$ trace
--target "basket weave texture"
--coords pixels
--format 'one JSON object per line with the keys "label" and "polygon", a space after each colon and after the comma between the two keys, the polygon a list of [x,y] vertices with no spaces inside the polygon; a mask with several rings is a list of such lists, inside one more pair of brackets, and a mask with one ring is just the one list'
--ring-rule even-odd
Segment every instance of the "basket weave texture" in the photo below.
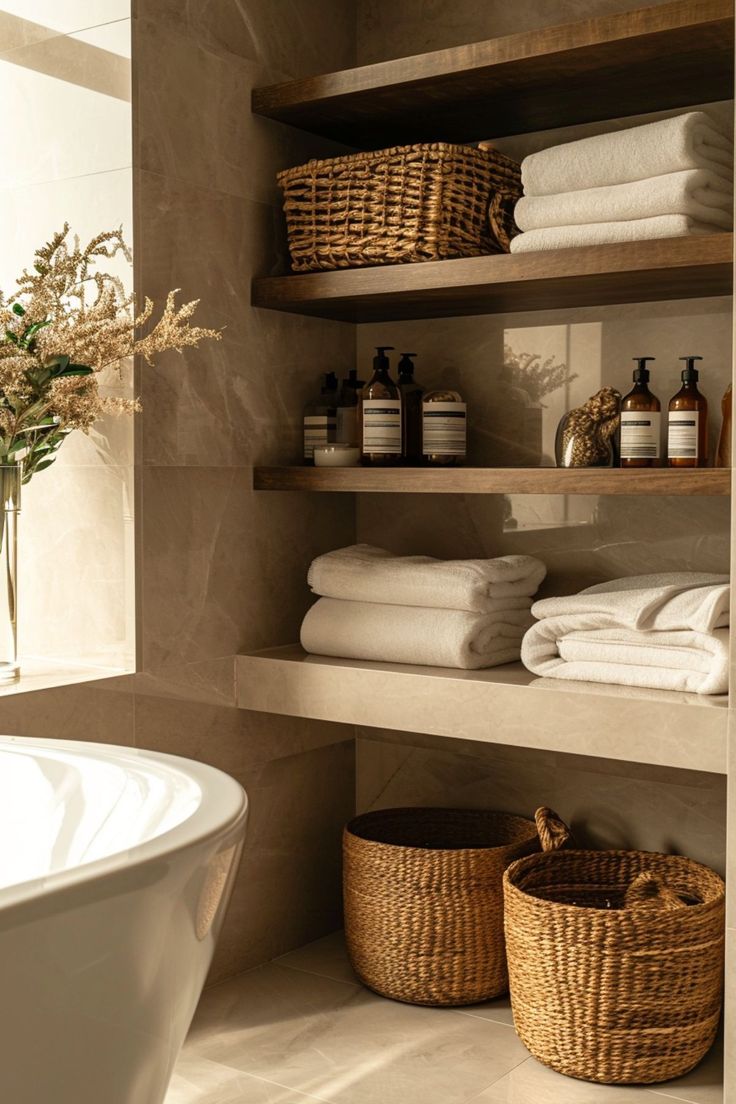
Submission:
{"label": "basket weave texture", "polygon": [[[277,179],[284,192],[284,206],[293,271],[301,272],[479,256],[508,250],[508,241],[513,232],[512,203],[522,194],[519,164],[497,151],[444,143],[397,147],[375,152],[363,152],[326,160],[315,160],[279,173]],[[501,192],[508,202],[492,205],[491,200]]]}
{"label": "basket weave texture", "polygon": [[513,1016],[517,1033],[535,1058],[558,1072],[589,1081],[608,1083],[656,1083],[685,1074],[700,1061],[714,1041],[722,1002],[725,909],[723,880],[711,870],[687,858],[635,851],[562,851],[519,859],[504,874],[505,926]]}
{"label": "basket weave texture", "polygon": [[507,863],[540,847],[534,822],[520,817],[487,811],[432,808],[405,808],[371,812],[355,818],[345,828],[343,838],[344,901],[346,940],[351,963],[362,982],[383,996],[414,1004],[455,1006],[479,1002],[505,993],[508,987],[503,931],[502,876]]}

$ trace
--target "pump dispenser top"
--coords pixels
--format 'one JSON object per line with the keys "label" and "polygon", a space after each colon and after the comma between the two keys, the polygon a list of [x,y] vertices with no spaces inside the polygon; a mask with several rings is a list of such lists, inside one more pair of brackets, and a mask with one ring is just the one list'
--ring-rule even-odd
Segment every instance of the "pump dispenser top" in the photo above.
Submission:
{"label": "pump dispenser top", "polygon": [[398,365],[398,370],[400,375],[413,375],[415,368],[412,357],[413,358],[419,354],[412,352],[406,352],[401,354],[401,358]]}
{"label": "pump dispenser top", "polygon": [[703,356],[687,356],[678,358],[685,362],[686,366],[681,373],[681,381],[687,383],[691,382],[693,383],[697,382],[699,378],[699,373],[693,362],[702,360]]}
{"label": "pump dispenser top", "polygon": [[634,371],[632,380],[636,383],[648,383],[650,378],[650,372],[647,366],[647,361],[654,361],[656,358],[652,356],[645,356],[632,358],[638,366]]}
{"label": "pump dispenser top", "polygon": [[377,354],[373,359],[373,365],[374,371],[384,370],[389,372],[390,366],[389,358],[385,355],[387,351],[393,351],[394,347],[384,346],[386,347],[376,347]]}

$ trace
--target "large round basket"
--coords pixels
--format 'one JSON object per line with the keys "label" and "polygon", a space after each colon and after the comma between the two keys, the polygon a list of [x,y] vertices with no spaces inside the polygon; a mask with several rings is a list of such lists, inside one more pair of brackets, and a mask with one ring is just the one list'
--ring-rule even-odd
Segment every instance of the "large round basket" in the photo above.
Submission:
{"label": "large round basket", "polygon": [[656,1083],[685,1074],[701,1060],[714,1041],[722,1002],[724,937],[724,883],[716,873],[685,857],[633,851],[564,851],[521,858],[504,875],[505,925],[512,1008],[517,1033],[536,1059],[557,1071],[576,1078],[603,1083]]}
{"label": "large round basket", "polygon": [[406,808],[377,811],[358,816],[345,827],[343,841],[346,944],[353,967],[364,984],[384,996],[414,1004],[435,1005],[466,1005],[506,993],[508,986],[503,933],[502,875],[509,862],[540,847],[534,822],[520,817],[487,811],[434,808]]}

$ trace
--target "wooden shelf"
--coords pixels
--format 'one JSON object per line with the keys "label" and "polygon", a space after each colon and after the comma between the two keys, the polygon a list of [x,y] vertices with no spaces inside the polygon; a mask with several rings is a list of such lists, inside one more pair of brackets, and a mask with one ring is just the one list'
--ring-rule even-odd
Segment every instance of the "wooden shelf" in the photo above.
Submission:
{"label": "wooden shelf", "polygon": [[734,19],[731,0],[679,0],[675,2],[536,30],[257,89],[252,94],[253,112],[361,148],[377,148],[414,141],[470,141],[684,106],[693,103],[730,98],[733,94],[733,53]]}
{"label": "wooden shelf", "polygon": [[732,294],[733,234],[718,233],[710,235],[666,239],[514,255],[506,254],[472,258],[254,279],[252,297],[254,306],[357,323],[551,309],[725,295]]}
{"label": "wooden shelf", "polygon": [[728,699],[680,693],[538,679],[519,664],[474,671],[363,662],[308,655],[297,645],[236,657],[237,700],[240,708],[291,716],[459,738],[718,773],[726,772]]}
{"label": "wooden shelf", "polygon": [[330,492],[489,494],[571,494],[707,496],[726,496],[730,495],[731,469],[639,469],[582,468],[574,469],[542,468],[409,468],[349,467],[341,468],[294,466],[290,467],[257,467],[254,471],[255,490]]}

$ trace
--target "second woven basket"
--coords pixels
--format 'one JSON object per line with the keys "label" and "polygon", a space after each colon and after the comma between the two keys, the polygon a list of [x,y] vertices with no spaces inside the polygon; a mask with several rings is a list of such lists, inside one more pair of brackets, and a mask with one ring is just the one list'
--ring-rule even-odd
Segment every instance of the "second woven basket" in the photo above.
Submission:
{"label": "second woven basket", "polygon": [[[345,927],[348,952],[355,972],[366,985],[383,996],[414,1004],[455,1006],[472,1004],[501,995],[509,989],[503,933],[502,876],[508,863],[540,848],[535,822],[520,817],[491,811],[432,808],[403,808],[377,811],[358,816],[346,826],[343,838]],[[565,834],[551,817],[542,826],[543,845],[554,848],[564,842]]]}
{"label": "second woven basket", "polygon": [[685,857],[634,851],[570,851],[522,858],[510,866],[504,876],[506,938],[514,1027],[536,1059],[567,1076],[603,1083],[656,1083],[685,1074],[701,1060],[714,1041],[722,1003],[724,932],[724,883],[716,873]]}

